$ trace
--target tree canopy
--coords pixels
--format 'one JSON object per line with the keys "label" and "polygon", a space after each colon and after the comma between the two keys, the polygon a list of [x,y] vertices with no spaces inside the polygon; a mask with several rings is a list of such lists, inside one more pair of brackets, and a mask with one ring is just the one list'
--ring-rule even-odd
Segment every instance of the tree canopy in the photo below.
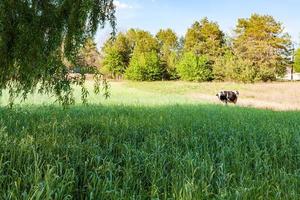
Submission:
{"label": "tree canopy", "polygon": [[16,96],[21,94],[24,98],[38,86],[39,92],[44,93],[54,93],[58,99],[63,104],[69,104],[74,102],[71,85],[73,82],[83,86],[84,77],[77,79],[70,78],[68,75],[68,70],[64,62],[64,58],[71,62],[75,62],[76,56],[79,50],[85,42],[86,38],[93,36],[99,26],[103,27],[108,20],[113,28],[115,28],[115,8],[112,0],[27,0],[0,0],[0,7],[0,91],[9,88],[11,103]]}
{"label": "tree canopy", "polygon": [[133,44],[133,48],[132,55],[129,66],[126,70],[125,75],[127,79],[136,80],[142,81],[161,80],[162,74],[162,68],[160,64],[160,60],[158,55],[159,49],[159,41],[148,32],[142,30],[138,30],[130,29],[127,34],[129,38],[129,42]]}
{"label": "tree canopy", "polygon": [[119,33],[114,40],[108,39],[103,47],[104,59],[103,63],[104,67],[102,71],[107,75],[109,75],[114,78],[126,77],[127,79],[136,80],[161,80],[164,70],[161,66],[161,62],[159,53],[161,49],[161,45],[160,41],[149,32],[143,30],[135,29],[130,29],[125,33]]}
{"label": "tree canopy", "polygon": [[102,49],[104,54],[103,67],[102,71],[106,74],[110,74],[113,78],[121,77],[125,72],[129,64],[131,55],[132,53],[132,48],[128,36],[127,38],[127,34],[120,33],[116,36],[115,40],[108,40],[104,45],[103,49]]}
{"label": "tree canopy", "polygon": [[195,53],[199,55],[205,55],[209,57],[213,60],[218,56],[220,55],[224,41],[224,33],[220,30],[219,26],[216,22],[212,22],[207,19],[208,18],[203,18],[202,20],[198,22],[198,21],[193,24],[191,28],[189,28],[185,36],[185,40],[184,51],[187,52],[191,52]]}
{"label": "tree canopy", "polygon": [[183,56],[177,67],[177,70],[179,75],[182,80],[192,81],[196,81],[200,82],[204,81],[208,81],[212,80],[212,67],[207,57],[203,55],[201,56],[196,55],[192,52],[188,52],[183,55]]}
{"label": "tree canopy", "polygon": [[169,79],[176,79],[177,77],[176,71],[176,67],[178,48],[179,44],[178,43],[178,38],[176,34],[173,30],[169,29],[164,29],[166,30],[161,29],[156,35],[156,37],[159,43],[160,48],[160,52],[159,52],[161,60],[161,64],[164,65],[165,72],[163,74],[164,78]]}
{"label": "tree canopy", "polygon": [[[263,81],[273,81],[285,74],[287,67],[291,66],[290,58],[291,54],[291,40],[289,35],[285,33],[282,24],[274,19],[272,16],[254,14],[247,18],[243,18],[239,19],[234,30],[235,34],[231,37],[224,34],[217,23],[204,18],[202,20],[194,22],[192,26],[188,29],[184,37],[178,38],[175,32],[170,29],[162,29],[157,32],[155,37],[146,31],[135,29],[131,29],[124,33],[120,33],[114,41],[108,41],[104,49],[106,63],[112,73],[116,71],[124,77],[128,79],[139,80],[168,80],[177,79],[203,81],[211,80],[232,81],[248,82]],[[297,71],[297,60],[299,56],[296,55],[296,62],[295,67]]]}
{"label": "tree canopy", "polygon": [[245,60],[250,60],[252,63],[253,70],[255,74],[254,79],[250,81],[259,80],[265,81],[270,80],[275,80],[277,76],[281,76],[285,74],[286,68],[289,63],[289,58],[290,54],[291,44],[290,36],[284,33],[283,27],[281,23],[276,21],[272,16],[264,15],[253,14],[250,18],[246,19],[245,18],[239,19],[235,31],[237,35],[233,42],[234,48],[234,53],[239,57]]}

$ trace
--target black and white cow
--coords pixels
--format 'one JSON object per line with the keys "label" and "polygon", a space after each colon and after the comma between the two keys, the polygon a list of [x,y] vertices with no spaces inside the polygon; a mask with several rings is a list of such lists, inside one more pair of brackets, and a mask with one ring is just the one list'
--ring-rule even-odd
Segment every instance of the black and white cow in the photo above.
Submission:
{"label": "black and white cow", "polygon": [[232,103],[236,104],[237,103],[238,95],[239,97],[239,92],[237,91],[221,91],[217,94],[216,95],[219,99],[221,101],[226,104],[228,103]]}

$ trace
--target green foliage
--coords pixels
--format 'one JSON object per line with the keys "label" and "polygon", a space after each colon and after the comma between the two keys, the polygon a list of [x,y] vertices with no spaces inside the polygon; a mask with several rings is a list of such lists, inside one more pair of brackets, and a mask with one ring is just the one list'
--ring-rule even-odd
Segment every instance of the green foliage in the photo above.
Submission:
{"label": "green foliage", "polygon": [[165,79],[177,79],[176,66],[177,62],[178,44],[178,38],[175,32],[170,29],[163,30],[161,29],[156,35],[156,37],[159,43],[160,47],[160,57],[161,63],[165,71],[163,75],[164,80]]}
{"label": "green foliage", "polygon": [[66,65],[63,61],[65,58],[74,63],[79,49],[81,48],[87,38],[93,36],[99,25],[103,27],[105,22],[109,21],[113,28],[115,27],[115,8],[112,0],[94,1],[96,0],[74,1],[68,0],[60,1],[46,0],[40,1],[18,0],[0,0],[0,7],[0,91],[6,88],[10,90],[11,104],[16,96],[21,95],[26,98],[28,94],[38,87],[40,93],[50,93],[55,95],[58,101],[65,105],[73,102],[73,94],[71,84],[75,83],[83,86],[84,82],[84,77],[76,79],[68,77],[68,69]]}
{"label": "green foliage", "polygon": [[140,53],[135,51],[130,62],[130,64],[126,71],[125,76],[126,78],[130,80],[143,81],[148,81],[161,80],[163,70],[160,65],[160,61],[158,56],[156,52],[155,51],[147,52]]}
{"label": "green foliage", "polygon": [[260,15],[254,14],[248,19],[239,19],[235,31],[237,35],[233,42],[234,51],[235,55],[244,60],[248,60],[252,62],[255,71],[256,71],[254,80],[260,81],[258,80],[266,81],[271,80],[275,80],[277,76],[283,76],[286,71],[286,67],[289,62],[290,50],[289,52],[291,43],[289,35],[283,33],[283,29],[282,24],[276,21],[272,16],[264,15]]}
{"label": "green foliage", "polygon": [[79,51],[77,56],[76,59],[75,65],[72,67],[71,67],[75,72],[84,73],[92,73],[99,69],[101,64],[101,56],[96,46],[96,44],[93,39],[94,38],[88,38],[84,45]]}
{"label": "green foliage", "polygon": [[133,41],[134,45],[134,51],[138,52],[138,53],[155,51],[158,52],[159,52],[159,43],[156,38],[153,37],[149,32],[141,30],[130,30],[127,34],[131,41]]}
{"label": "green foliage", "polygon": [[207,57],[205,56],[198,56],[191,52],[183,54],[183,57],[179,63],[177,67],[177,70],[179,75],[182,80],[195,81],[208,81],[212,79],[212,68],[210,63]]}
{"label": "green foliage", "polygon": [[125,71],[129,64],[132,52],[132,48],[129,40],[127,36],[121,33],[119,33],[115,39],[116,40],[108,40],[104,46],[103,51],[105,55],[104,57],[103,64],[103,68],[102,70],[107,72],[111,74],[113,78],[119,77],[123,75]]}
{"label": "green foliage", "polygon": [[105,57],[105,58],[103,62],[103,69],[100,71],[102,71],[106,74],[110,74],[111,72],[112,78],[115,78],[122,75],[127,67],[126,63],[123,60],[123,59],[122,55],[118,52],[116,50],[112,49]]}
{"label": "green foliage", "polygon": [[230,81],[249,82],[254,82],[255,80],[256,74],[255,67],[254,67],[252,62],[248,60],[246,60],[239,58],[232,53],[232,52],[228,50],[228,51],[225,52],[224,56],[218,58],[214,64],[213,67],[213,75],[215,80],[224,81]]}
{"label": "green foliage", "polygon": [[[171,29],[161,30],[157,33],[155,38],[148,32],[131,28],[124,36],[126,39],[124,43],[127,48],[126,59],[131,61],[133,52],[135,55],[135,60],[131,62],[133,67],[128,70],[126,77],[135,80],[143,80],[142,71],[138,66],[144,66],[145,54],[156,52],[160,60],[160,65],[156,69],[163,69],[161,79],[176,79],[180,77],[185,80],[192,80],[205,81],[214,79],[246,82],[265,81],[272,81],[285,74],[290,54],[290,37],[283,33],[283,27],[270,16],[262,16],[254,14],[248,19],[239,19],[236,30],[236,37],[232,38],[225,37],[224,33],[220,30],[219,26],[216,22],[212,22],[205,18],[199,22],[195,22],[188,30],[184,38],[178,39],[176,35]],[[115,51],[111,51],[111,56],[106,57],[114,67],[121,75],[125,70],[120,70],[128,67],[129,62],[123,62],[121,54]],[[207,63],[201,63],[198,67],[197,60],[201,57],[207,57]],[[212,76],[212,66],[214,66],[213,72],[214,76]]]}
{"label": "green foliage", "polygon": [[156,35],[156,37],[158,40],[160,45],[163,49],[164,50],[169,51],[176,48],[178,45],[178,38],[175,32],[171,29],[164,29],[166,30],[161,29]]}
{"label": "green foliage", "polygon": [[178,55],[178,52],[176,52],[172,51],[168,56],[166,62],[163,62],[161,61],[163,69],[164,69],[164,76],[163,74],[164,79],[171,80],[175,80],[179,79],[179,76],[177,72],[176,67],[180,59],[180,55]]}
{"label": "green foliage", "polygon": [[236,78],[231,76],[234,75],[234,69],[236,66],[236,58],[231,51],[226,51],[224,55],[222,57],[218,57],[215,61],[214,65],[213,66],[213,76],[215,80],[222,81],[234,80]]}
{"label": "green foliage", "polygon": [[132,29],[128,31],[127,35],[132,44],[134,44],[132,57],[131,57],[129,66],[126,70],[125,74],[125,78],[132,80],[143,81],[148,81],[161,80],[162,76],[163,70],[161,66],[159,57],[158,53],[159,49],[159,44],[157,40],[148,32],[144,31]]}
{"label": "green foliage", "polygon": [[[131,29],[125,33],[119,33],[115,40],[108,40],[105,45],[103,49],[105,55],[104,60],[104,70],[112,74],[113,77],[119,77],[124,75],[125,71],[128,71],[126,77],[132,79],[137,80],[141,80],[137,78],[136,73],[130,73],[137,70],[131,69],[127,70],[128,66],[129,67],[133,65],[129,63],[144,63],[144,61],[137,61],[139,58],[144,59],[142,53],[147,58],[153,59],[152,57],[147,55],[152,55],[156,53],[158,58],[159,45],[158,41],[148,32],[146,31],[135,29]],[[149,75],[142,76],[144,77],[147,76],[146,80],[151,80],[154,78],[149,78]],[[146,63],[151,63],[154,61],[150,59],[150,61]],[[136,54],[133,62],[133,54]],[[158,64],[156,68],[160,68],[160,64]],[[149,66],[145,67],[149,69]],[[140,70],[139,74],[140,72],[144,70]]]}
{"label": "green foliage", "polygon": [[300,47],[298,50],[297,48],[295,55],[294,68],[295,72],[298,72],[299,74],[300,70]]}
{"label": "green foliage", "polygon": [[222,54],[222,48],[224,44],[224,33],[220,30],[219,25],[215,22],[210,22],[206,17],[199,22],[195,22],[192,26],[193,27],[189,28],[185,36],[185,40],[184,49],[185,52],[193,52],[196,54],[202,55],[206,55],[210,60],[214,60],[217,57]]}

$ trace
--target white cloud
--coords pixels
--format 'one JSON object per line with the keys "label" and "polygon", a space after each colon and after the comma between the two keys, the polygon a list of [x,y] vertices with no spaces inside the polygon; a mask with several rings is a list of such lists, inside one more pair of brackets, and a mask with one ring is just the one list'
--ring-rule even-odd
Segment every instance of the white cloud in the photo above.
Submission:
{"label": "white cloud", "polygon": [[127,3],[123,3],[119,1],[114,1],[114,5],[115,5],[117,9],[133,9],[134,7],[134,6],[126,4]]}

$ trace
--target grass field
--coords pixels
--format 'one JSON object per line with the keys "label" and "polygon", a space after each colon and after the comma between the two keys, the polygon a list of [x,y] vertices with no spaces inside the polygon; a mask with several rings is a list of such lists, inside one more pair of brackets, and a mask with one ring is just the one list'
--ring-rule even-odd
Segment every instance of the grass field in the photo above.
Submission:
{"label": "grass field", "polygon": [[[27,102],[19,103],[12,109],[6,108],[6,94],[1,98],[0,119],[0,199],[300,199],[300,113],[295,111],[277,111],[249,108],[207,104],[218,89],[237,89],[242,91],[241,102],[245,97],[245,93],[251,87],[259,89],[262,85],[241,85],[230,83],[201,84],[177,82],[137,83],[112,82],[112,98],[106,101],[100,97],[91,94],[89,106],[78,104],[65,110],[53,103],[53,98],[33,94]],[[268,84],[262,86],[269,87],[284,87],[280,84],[276,85]],[[269,93],[280,93],[275,89]]]}
{"label": "grass field", "polygon": [[[147,106],[152,105],[188,104],[201,104],[205,103],[214,104],[220,104],[215,95],[219,90],[238,90],[240,94],[237,106],[250,107],[275,110],[300,110],[300,94],[298,91],[300,87],[300,82],[284,82],[249,84],[223,83],[200,83],[186,82],[166,81],[164,82],[144,82],[140,83],[134,82],[111,82],[111,99],[106,100],[101,96],[95,95],[91,92],[89,99],[90,104],[115,105],[143,105]],[[26,105],[58,105],[54,103],[55,99],[51,97],[34,94],[35,95],[30,95],[28,100],[24,102],[17,101],[16,103],[23,106]],[[5,92],[3,98],[0,97],[0,105],[4,106],[7,105],[7,94]],[[80,103],[80,98],[79,89],[75,88],[75,95],[77,98],[77,102]],[[92,89],[92,83],[88,82],[87,87]]]}

